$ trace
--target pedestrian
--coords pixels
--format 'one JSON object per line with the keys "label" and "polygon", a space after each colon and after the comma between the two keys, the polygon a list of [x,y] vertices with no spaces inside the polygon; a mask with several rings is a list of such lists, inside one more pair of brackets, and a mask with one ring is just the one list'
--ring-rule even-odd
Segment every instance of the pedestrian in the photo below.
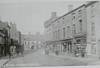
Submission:
{"label": "pedestrian", "polygon": [[83,54],[80,56],[85,57],[85,51],[83,49],[81,53]]}

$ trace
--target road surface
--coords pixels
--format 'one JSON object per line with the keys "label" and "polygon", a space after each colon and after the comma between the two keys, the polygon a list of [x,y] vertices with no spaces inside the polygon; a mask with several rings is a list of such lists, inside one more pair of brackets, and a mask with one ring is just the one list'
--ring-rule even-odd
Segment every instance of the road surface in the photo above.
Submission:
{"label": "road surface", "polygon": [[26,55],[22,57],[16,58],[11,60],[6,66],[10,68],[14,66],[76,66],[87,65],[87,63],[77,60],[73,59],[75,60],[67,58],[62,58],[52,55],[45,55],[43,49],[41,49],[37,51]]}

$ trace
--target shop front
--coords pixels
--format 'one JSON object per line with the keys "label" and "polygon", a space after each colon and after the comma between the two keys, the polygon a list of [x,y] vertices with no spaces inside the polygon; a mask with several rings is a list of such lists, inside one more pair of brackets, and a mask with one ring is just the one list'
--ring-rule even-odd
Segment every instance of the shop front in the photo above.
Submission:
{"label": "shop front", "polygon": [[72,39],[68,39],[64,41],[63,44],[63,49],[64,47],[63,52],[72,53]]}
{"label": "shop front", "polygon": [[86,37],[77,37],[75,38],[76,42],[74,45],[74,49],[75,47],[74,52],[75,56],[78,56],[85,57],[86,53]]}

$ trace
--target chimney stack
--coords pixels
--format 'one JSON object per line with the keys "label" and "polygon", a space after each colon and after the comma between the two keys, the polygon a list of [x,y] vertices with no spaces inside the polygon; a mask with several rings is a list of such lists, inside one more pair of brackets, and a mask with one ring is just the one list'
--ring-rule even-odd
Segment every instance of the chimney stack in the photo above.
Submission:
{"label": "chimney stack", "polygon": [[73,5],[69,4],[71,5],[68,5],[68,11],[71,11],[73,9]]}
{"label": "chimney stack", "polygon": [[57,17],[56,14],[56,12],[52,12],[51,14],[51,18],[53,18]]}

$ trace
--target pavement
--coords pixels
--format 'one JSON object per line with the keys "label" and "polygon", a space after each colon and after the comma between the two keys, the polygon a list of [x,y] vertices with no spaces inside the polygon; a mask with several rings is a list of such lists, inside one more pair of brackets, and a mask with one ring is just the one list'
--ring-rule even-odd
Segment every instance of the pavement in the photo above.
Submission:
{"label": "pavement", "polygon": [[[0,58],[0,68],[4,68],[4,66],[12,60],[18,58],[23,57],[23,55],[17,55],[9,59],[9,56],[3,57]],[[31,53],[36,51],[37,50],[33,51],[35,50],[29,50],[24,52],[24,56]]]}
{"label": "pavement", "polygon": [[65,54],[61,54],[57,55],[53,54],[49,54],[51,55],[62,58],[67,58],[75,60],[79,60],[79,61],[87,63],[87,65],[100,65],[100,58],[94,57],[95,56],[82,57],[75,57],[71,55]]}
{"label": "pavement", "polygon": [[6,64],[7,64],[10,59],[9,60],[9,56],[5,56],[7,57],[1,57],[0,60],[0,68],[1,68]]}

